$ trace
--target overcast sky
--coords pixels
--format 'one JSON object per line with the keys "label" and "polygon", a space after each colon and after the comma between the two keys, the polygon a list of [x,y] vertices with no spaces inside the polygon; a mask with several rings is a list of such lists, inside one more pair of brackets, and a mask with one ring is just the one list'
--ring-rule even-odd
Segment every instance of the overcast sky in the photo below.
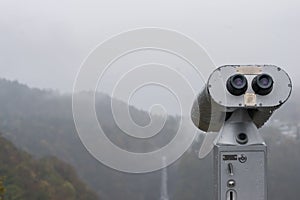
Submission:
{"label": "overcast sky", "polygon": [[225,64],[271,63],[280,66],[289,72],[295,84],[300,85],[300,57],[299,53],[300,41],[300,1],[282,0],[278,1],[274,0],[267,1],[257,0],[227,0],[217,1],[213,0],[199,1],[153,0],[149,1],[137,0],[111,0],[107,1],[99,0],[95,1],[87,0],[28,0],[24,1],[10,0],[0,0],[0,77],[16,80],[34,87],[58,89],[65,92],[71,91],[76,74],[83,60],[96,45],[113,35],[133,28],[154,26],[176,30],[191,37],[204,46],[217,66]]}

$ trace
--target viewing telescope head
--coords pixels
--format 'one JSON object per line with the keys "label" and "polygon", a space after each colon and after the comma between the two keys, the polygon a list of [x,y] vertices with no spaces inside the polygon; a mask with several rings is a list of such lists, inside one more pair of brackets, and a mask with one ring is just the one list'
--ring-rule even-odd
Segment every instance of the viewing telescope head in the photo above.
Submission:
{"label": "viewing telescope head", "polygon": [[223,124],[231,115],[236,109],[245,109],[256,126],[259,128],[268,120],[274,111],[287,101],[291,93],[292,87],[291,81],[288,75],[285,71],[278,67],[271,65],[226,65],[218,68],[211,74],[204,88],[195,101],[191,114],[193,122],[200,130],[207,132],[215,132],[220,130]]}

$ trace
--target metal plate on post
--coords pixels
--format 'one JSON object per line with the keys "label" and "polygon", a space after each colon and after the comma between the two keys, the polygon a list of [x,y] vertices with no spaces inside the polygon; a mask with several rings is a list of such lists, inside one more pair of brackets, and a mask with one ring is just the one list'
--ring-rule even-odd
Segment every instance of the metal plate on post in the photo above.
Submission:
{"label": "metal plate on post", "polygon": [[[236,198],[232,200],[254,200],[267,200],[266,169],[266,145],[254,145],[249,147],[233,146],[215,146],[214,152],[216,157],[215,163],[216,177],[215,178],[218,183],[216,187],[216,194],[219,194],[214,200],[227,200],[229,197],[230,191],[234,191],[235,197]],[[227,155],[231,155],[238,158],[232,160],[224,159]]]}
{"label": "metal plate on post", "polygon": [[237,68],[236,72],[241,74],[248,75],[257,75],[262,73],[262,68],[258,66],[241,66]]}
{"label": "metal plate on post", "polygon": [[244,102],[245,106],[255,106],[257,104],[256,99],[256,94],[252,93],[246,93],[244,96]]}

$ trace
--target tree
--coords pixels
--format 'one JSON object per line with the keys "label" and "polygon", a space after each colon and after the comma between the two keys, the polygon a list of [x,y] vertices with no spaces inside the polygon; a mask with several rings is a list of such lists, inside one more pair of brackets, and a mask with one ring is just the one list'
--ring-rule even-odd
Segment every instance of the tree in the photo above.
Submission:
{"label": "tree", "polygon": [[0,180],[0,200],[4,200],[4,195],[6,190],[5,190],[3,182],[4,182],[4,177],[1,177]]}

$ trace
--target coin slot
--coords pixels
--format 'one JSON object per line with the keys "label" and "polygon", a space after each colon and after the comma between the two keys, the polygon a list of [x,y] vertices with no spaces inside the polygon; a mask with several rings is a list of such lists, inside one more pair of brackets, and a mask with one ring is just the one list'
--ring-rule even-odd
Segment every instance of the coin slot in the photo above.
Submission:
{"label": "coin slot", "polygon": [[226,200],[237,200],[237,195],[235,191],[233,190],[229,190],[226,194]]}

